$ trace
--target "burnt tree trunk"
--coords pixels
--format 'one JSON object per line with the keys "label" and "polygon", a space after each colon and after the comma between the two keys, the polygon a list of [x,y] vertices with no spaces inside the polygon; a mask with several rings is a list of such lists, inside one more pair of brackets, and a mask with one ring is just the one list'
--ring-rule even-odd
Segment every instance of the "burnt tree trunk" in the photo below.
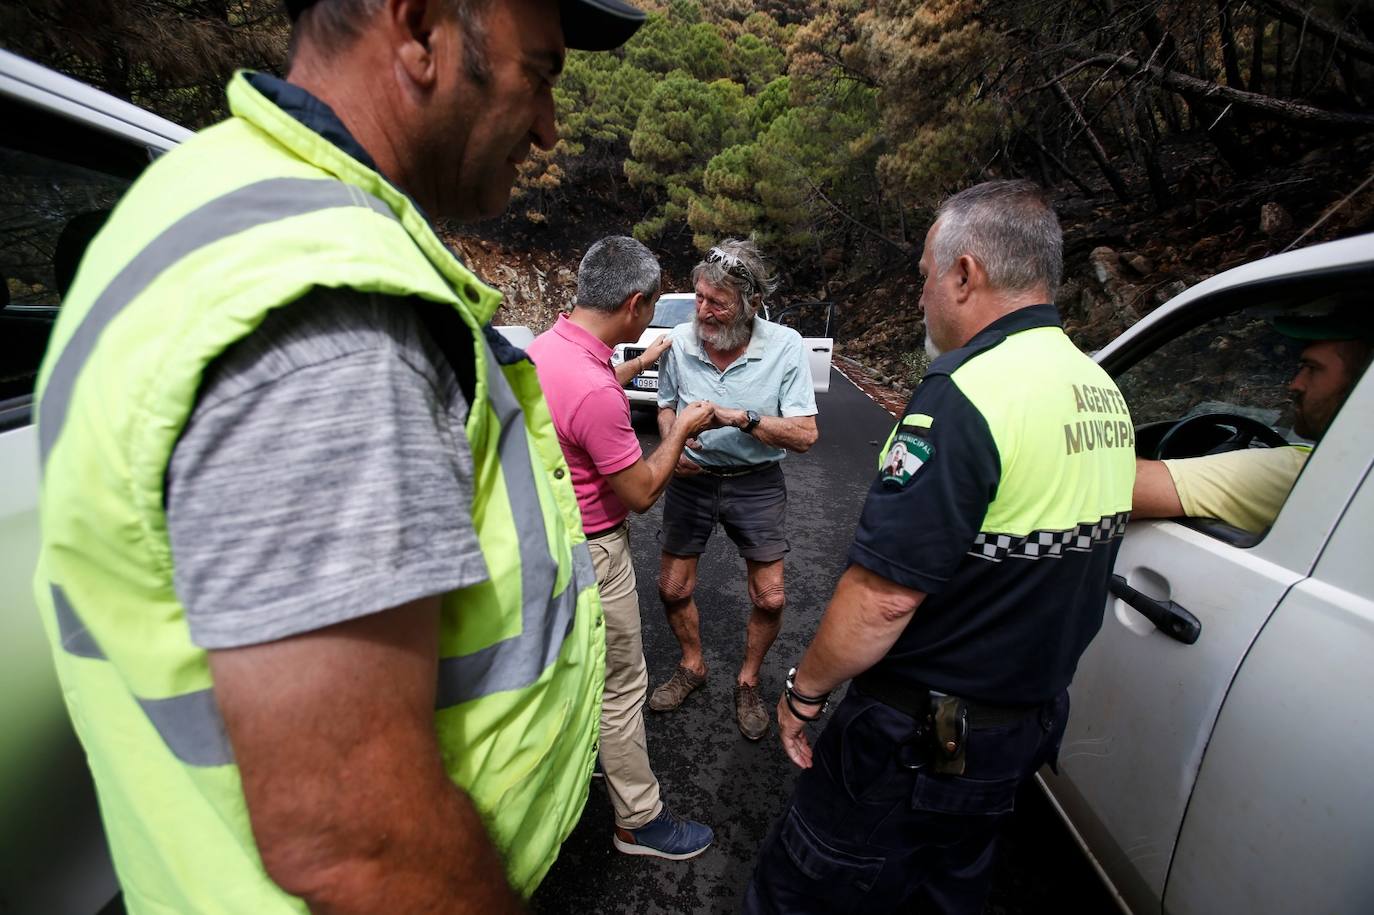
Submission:
{"label": "burnt tree trunk", "polygon": [[1236,89],[1245,89],[1246,87],[1241,75],[1230,6],[1232,0],[1218,0],[1219,24],[1220,40],[1227,85]]}
{"label": "burnt tree trunk", "polygon": [[1052,85],[1057,96],[1070,112],[1073,119],[1082,132],[1091,154],[1118,199],[1123,203],[1129,203],[1132,197],[1122,176],[1111,164],[1108,156],[1092,128],[1083,115],[1078,105],[1059,81],[1055,80]]}
{"label": "burnt tree trunk", "polygon": [[1263,65],[1264,31],[1266,25],[1263,14],[1260,10],[1256,8],[1252,28],[1253,32],[1250,71],[1249,91],[1258,93],[1263,90]]}

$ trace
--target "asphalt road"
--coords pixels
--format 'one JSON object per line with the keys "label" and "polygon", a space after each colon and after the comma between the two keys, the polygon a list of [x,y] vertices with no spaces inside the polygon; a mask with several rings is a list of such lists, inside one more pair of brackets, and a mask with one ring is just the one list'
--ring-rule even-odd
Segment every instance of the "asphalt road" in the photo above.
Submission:
{"label": "asphalt road", "polygon": [[[742,738],[733,721],[732,686],[742,655],[748,604],[743,562],[719,528],[701,561],[697,594],[709,680],[676,711],[646,714],[650,757],[669,806],[714,827],[716,844],[696,858],[682,863],[620,854],[612,846],[612,816],[604,787],[596,780],[581,820],[532,902],[540,913],[736,913],[760,842],[785,805],[797,771],[786,758],[773,731],[757,744]],[[786,561],[787,608],[781,633],[765,662],[761,686],[765,697],[779,696],[787,669],[799,660],[840,574],[867,487],[877,469],[877,452],[891,428],[892,418],[840,375],[833,371],[830,393],[818,396],[820,439],[809,453],[786,458],[789,554]],[[1113,912],[1117,911],[1073,841],[1034,785],[1028,785],[1004,834],[988,913]],[[673,673],[680,652],[664,618],[656,588],[660,506],[631,518],[631,531],[651,688]],[[637,416],[636,427],[647,451],[659,441],[650,414]]]}

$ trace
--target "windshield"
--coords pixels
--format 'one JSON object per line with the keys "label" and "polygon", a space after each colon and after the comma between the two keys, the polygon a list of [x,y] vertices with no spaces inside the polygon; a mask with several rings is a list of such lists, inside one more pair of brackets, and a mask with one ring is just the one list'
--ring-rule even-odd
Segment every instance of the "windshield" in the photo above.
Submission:
{"label": "windshield", "polygon": [[695,307],[694,297],[672,297],[664,296],[657,302],[651,326],[656,327],[671,327],[693,320]]}

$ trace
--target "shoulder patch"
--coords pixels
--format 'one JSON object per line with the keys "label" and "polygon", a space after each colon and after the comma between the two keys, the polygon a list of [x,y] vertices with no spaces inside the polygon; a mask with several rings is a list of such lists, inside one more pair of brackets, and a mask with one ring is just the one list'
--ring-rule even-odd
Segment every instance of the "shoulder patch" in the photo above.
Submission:
{"label": "shoulder patch", "polygon": [[933,457],[934,449],[927,436],[927,431],[921,428],[903,425],[898,428],[890,441],[888,450],[880,471],[882,485],[891,488],[902,488],[908,485],[917,472]]}

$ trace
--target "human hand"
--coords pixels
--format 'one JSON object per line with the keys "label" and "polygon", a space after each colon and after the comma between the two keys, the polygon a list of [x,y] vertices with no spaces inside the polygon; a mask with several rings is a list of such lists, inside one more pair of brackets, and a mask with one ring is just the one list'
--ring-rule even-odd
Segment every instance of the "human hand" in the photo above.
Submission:
{"label": "human hand", "polygon": [[[677,465],[673,475],[683,477],[696,475],[702,472],[702,467],[684,454],[679,457]],[[688,447],[699,446],[699,442],[695,442],[695,440],[689,440]]]}
{"label": "human hand", "polygon": [[777,718],[780,737],[785,753],[798,768],[807,769],[812,766],[812,749],[804,732],[807,723],[793,714],[786,700],[786,694],[780,697],[777,709]]}
{"label": "human hand", "polygon": [[678,413],[676,422],[682,424],[689,438],[694,444],[698,444],[695,438],[699,432],[718,425],[716,418],[717,407],[709,401],[695,401]]}
{"label": "human hand", "polygon": [[646,349],[643,355],[644,361],[643,365],[647,366],[659,360],[662,355],[671,348],[672,342],[671,338],[669,334],[661,334],[658,338],[653,341]]}

